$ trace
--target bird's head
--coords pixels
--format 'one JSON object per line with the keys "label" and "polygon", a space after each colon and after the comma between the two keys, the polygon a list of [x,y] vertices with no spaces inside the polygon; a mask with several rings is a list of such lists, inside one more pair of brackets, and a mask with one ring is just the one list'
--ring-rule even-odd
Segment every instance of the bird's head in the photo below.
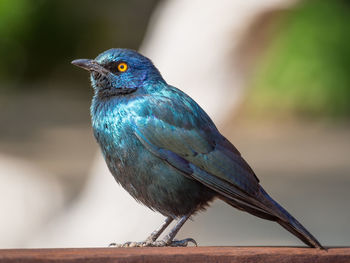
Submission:
{"label": "bird's head", "polygon": [[162,77],[151,61],[137,52],[129,49],[110,49],[100,54],[94,59],[79,59],[72,61],[72,64],[87,70],[91,73],[91,82],[96,94],[102,98],[114,96],[119,96],[132,93],[141,88],[145,89],[147,85],[155,81],[161,81]]}

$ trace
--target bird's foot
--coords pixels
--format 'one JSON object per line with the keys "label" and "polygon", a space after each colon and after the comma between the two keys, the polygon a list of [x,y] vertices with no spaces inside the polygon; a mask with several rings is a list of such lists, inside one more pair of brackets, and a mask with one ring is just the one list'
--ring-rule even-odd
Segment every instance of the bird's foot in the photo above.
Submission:
{"label": "bird's foot", "polygon": [[112,243],[108,246],[110,247],[124,248],[133,247],[187,247],[189,243],[193,243],[197,247],[197,243],[194,239],[190,238],[186,238],[188,239],[178,240],[174,240],[169,242],[163,241],[165,240],[155,241],[133,242],[127,242],[123,244],[120,244]]}
{"label": "bird's foot", "polygon": [[132,247],[143,247],[147,246],[148,243],[146,242],[132,242],[128,241],[130,242],[126,242],[122,244],[112,243],[108,246],[111,247],[123,248]]}
{"label": "bird's foot", "polygon": [[196,247],[198,246],[196,241],[194,239],[190,238],[185,238],[187,239],[179,240],[173,240],[169,245],[169,246],[174,247],[187,247],[189,243],[193,243]]}

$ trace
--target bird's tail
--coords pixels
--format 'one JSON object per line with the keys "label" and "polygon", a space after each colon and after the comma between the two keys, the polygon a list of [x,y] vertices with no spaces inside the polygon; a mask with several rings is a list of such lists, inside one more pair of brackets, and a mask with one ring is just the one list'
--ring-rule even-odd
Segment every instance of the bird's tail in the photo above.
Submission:
{"label": "bird's tail", "polygon": [[267,207],[270,212],[276,216],[276,222],[278,223],[287,230],[293,234],[306,244],[311,247],[325,249],[315,237],[304,227],[289,213],[280,205],[268,195],[264,189],[260,187],[260,199],[264,199],[260,201]]}
{"label": "bird's tail", "polygon": [[280,205],[268,195],[262,187],[260,187],[260,192],[256,199],[259,202],[254,202],[254,204],[251,204],[237,200],[222,198],[225,201],[231,205],[239,209],[247,212],[264,219],[277,222],[284,228],[293,234],[297,237],[307,245],[311,247],[316,248],[325,249],[313,235],[309,232],[291,215]]}

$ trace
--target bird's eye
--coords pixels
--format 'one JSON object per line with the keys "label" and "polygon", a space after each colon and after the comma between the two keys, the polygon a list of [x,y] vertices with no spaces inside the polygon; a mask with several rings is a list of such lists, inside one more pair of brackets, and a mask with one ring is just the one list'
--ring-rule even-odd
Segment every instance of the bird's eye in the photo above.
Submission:
{"label": "bird's eye", "polygon": [[128,68],[128,67],[127,63],[124,62],[120,62],[117,67],[119,72],[125,72]]}
{"label": "bird's eye", "polygon": [[128,68],[128,64],[125,62],[118,62],[112,61],[104,66],[106,69],[115,74],[121,73],[126,71]]}

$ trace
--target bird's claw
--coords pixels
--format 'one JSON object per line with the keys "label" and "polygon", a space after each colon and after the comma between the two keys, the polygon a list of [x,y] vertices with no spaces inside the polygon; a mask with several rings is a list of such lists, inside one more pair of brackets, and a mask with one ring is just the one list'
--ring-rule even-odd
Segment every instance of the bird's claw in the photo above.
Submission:
{"label": "bird's claw", "polygon": [[190,238],[185,238],[187,239],[179,240],[173,240],[169,245],[169,246],[176,247],[187,247],[189,243],[193,243],[197,248],[198,244],[197,243],[194,239]]}
{"label": "bird's claw", "polygon": [[187,247],[189,243],[193,243],[196,246],[198,246],[196,241],[195,240],[191,238],[186,238],[188,239],[178,240],[174,240],[170,242],[167,242],[163,240],[157,241],[149,241],[149,240],[142,242],[127,242],[123,244],[120,244],[112,243],[108,246],[110,247],[124,248],[133,247],[168,247],[166,246],[173,247]]}

